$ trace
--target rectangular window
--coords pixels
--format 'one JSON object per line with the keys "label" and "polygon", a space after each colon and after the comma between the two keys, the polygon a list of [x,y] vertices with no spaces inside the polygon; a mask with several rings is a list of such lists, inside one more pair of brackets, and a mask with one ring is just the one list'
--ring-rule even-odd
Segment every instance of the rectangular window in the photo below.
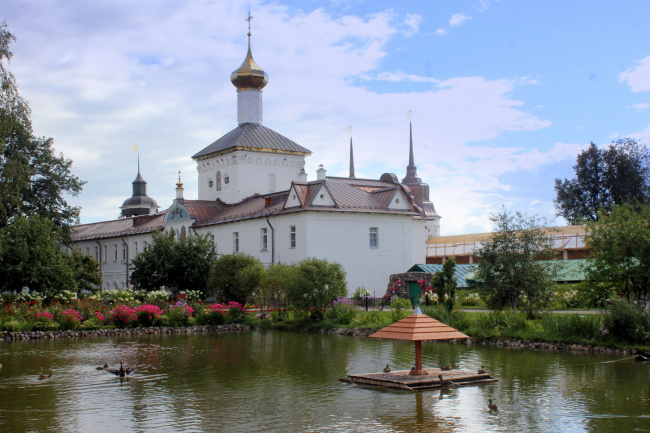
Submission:
{"label": "rectangular window", "polygon": [[238,253],[239,251],[239,233],[237,232],[233,232],[233,251],[234,253]]}
{"label": "rectangular window", "polygon": [[267,251],[268,249],[268,229],[266,228],[261,228],[261,250],[263,251]]}
{"label": "rectangular window", "polygon": [[126,244],[123,243],[122,248],[122,261],[126,261],[127,259],[127,248]]}
{"label": "rectangular window", "polygon": [[104,245],[103,252],[103,259],[106,264],[108,261],[107,245]]}
{"label": "rectangular window", "polygon": [[118,245],[116,244],[114,244],[114,261],[117,262],[118,260]]}
{"label": "rectangular window", "polygon": [[90,248],[88,247],[86,247],[86,255],[89,256],[90,254]]}
{"label": "rectangular window", "polygon": [[137,256],[138,254],[138,243],[136,242],[134,242],[134,256]]}
{"label": "rectangular window", "polygon": [[369,232],[369,244],[370,248],[378,248],[378,228],[376,227],[370,227]]}
{"label": "rectangular window", "polygon": [[294,226],[290,226],[290,248],[296,248],[296,227]]}
{"label": "rectangular window", "polygon": [[99,255],[99,247],[97,246],[95,246],[95,260],[98,264],[100,262]]}
{"label": "rectangular window", "polygon": [[270,174],[268,175],[269,189],[269,193],[274,193],[276,189],[276,178],[274,174]]}

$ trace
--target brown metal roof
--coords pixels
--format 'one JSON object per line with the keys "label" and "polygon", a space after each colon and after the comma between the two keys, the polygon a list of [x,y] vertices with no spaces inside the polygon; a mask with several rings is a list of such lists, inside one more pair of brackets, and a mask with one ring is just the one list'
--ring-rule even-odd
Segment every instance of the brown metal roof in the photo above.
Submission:
{"label": "brown metal roof", "polygon": [[459,339],[469,338],[468,336],[455,329],[424,314],[419,313],[415,313],[378,331],[369,337],[413,341]]}
{"label": "brown metal roof", "polygon": [[150,215],[126,218],[96,223],[77,225],[72,228],[71,239],[75,241],[116,237],[144,233],[148,233],[164,229],[163,224],[164,212],[160,212],[154,215]]}
{"label": "brown metal roof", "polygon": [[293,141],[270,129],[260,124],[244,123],[226,134],[191,157],[194,159],[232,149],[245,149],[266,150],[310,155],[311,151],[301,146]]}

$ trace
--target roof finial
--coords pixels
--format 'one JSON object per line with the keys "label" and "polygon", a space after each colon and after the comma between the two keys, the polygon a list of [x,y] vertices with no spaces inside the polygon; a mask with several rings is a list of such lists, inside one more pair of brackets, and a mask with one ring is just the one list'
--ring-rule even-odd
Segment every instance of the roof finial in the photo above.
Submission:
{"label": "roof finial", "polygon": [[248,23],[248,35],[250,39],[251,33],[251,21],[253,18],[249,10],[248,15],[248,16],[246,20]]}
{"label": "roof finial", "polygon": [[183,185],[181,181],[181,170],[178,171],[179,179],[177,185],[179,188]]}

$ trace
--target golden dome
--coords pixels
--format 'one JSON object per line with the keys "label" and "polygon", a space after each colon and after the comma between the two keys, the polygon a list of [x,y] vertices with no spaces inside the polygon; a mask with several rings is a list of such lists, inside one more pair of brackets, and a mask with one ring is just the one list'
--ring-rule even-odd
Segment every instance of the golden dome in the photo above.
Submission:
{"label": "golden dome", "polygon": [[249,40],[248,43],[248,52],[244,61],[238,69],[231,74],[231,81],[236,88],[240,89],[261,89],[265,87],[268,82],[268,76],[256,63],[253,58],[251,51],[250,38],[251,34],[248,33]]}

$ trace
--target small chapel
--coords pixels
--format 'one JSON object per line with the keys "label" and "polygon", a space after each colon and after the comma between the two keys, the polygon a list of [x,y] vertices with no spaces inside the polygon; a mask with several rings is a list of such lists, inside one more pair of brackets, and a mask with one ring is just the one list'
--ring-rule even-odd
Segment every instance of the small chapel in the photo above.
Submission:
{"label": "small chapel", "polygon": [[[350,157],[348,177],[330,177],[322,164],[311,181],[305,171],[305,158],[313,154],[310,150],[263,125],[263,89],[269,82],[268,74],[253,60],[249,27],[247,53],[243,62],[229,77],[237,93],[237,126],[193,155],[198,175],[198,200],[185,200],[180,175],[176,188],[176,199],[162,212],[156,201],[147,195],[146,183],[140,172],[139,163],[131,197],[123,202],[119,219],[75,226],[72,233],[73,248],[93,256],[101,266],[102,290],[129,288],[129,262],[150,244],[153,232],[173,229],[179,236],[208,235],[215,241],[218,254],[247,253],[257,258],[264,264],[297,262],[309,256],[339,262],[346,271],[348,292],[362,286],[371,292],[383,293],[390,275],[426,261],[426,240],[440,235],[440,217],[429,197],[429,186],[417,176],[411,125],[409,125],[408,160],[405,177],[400,182],[394,173],[385,173],[378,179],[355,178],[352,138],[349,144]],[[404,156],[408,152],[405,139]]]}

